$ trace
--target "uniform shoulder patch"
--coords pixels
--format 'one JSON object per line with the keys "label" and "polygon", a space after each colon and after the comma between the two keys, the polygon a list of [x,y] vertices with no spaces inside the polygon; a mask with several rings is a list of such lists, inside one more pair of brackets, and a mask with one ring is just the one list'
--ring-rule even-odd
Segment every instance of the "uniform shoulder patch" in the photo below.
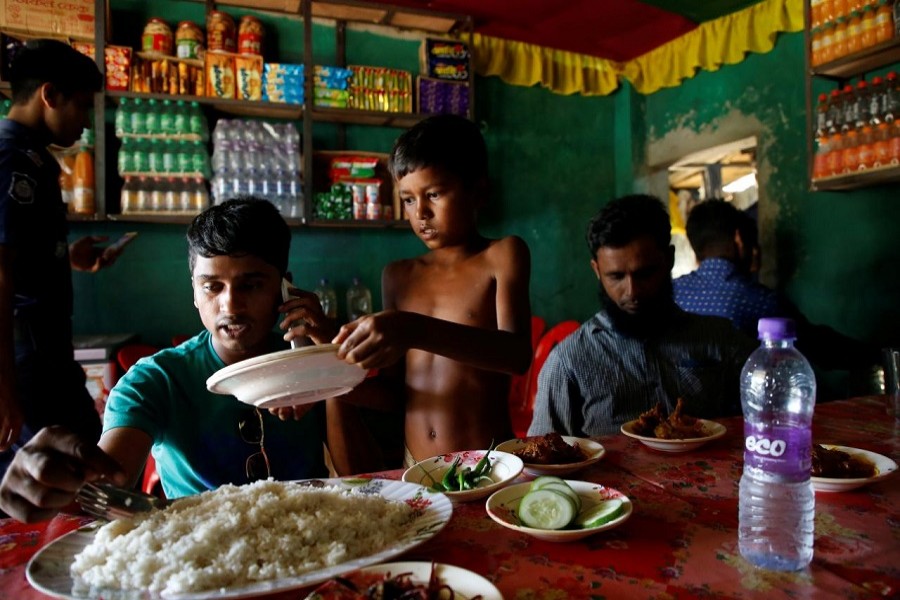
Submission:
{"label": "uniform shoulder patch", "polygon": [[25,173],[17,172],[13,172],[8,193],[10,197],[20,204],[32,204],[35,198],[36,184],[35,179]]}

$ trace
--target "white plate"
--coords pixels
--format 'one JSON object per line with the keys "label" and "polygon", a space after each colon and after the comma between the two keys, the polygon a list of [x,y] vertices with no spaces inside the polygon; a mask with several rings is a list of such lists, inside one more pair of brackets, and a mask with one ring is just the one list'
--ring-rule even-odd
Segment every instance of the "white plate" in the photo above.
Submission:
{"label": "white plate", "polygon": [[703,437],[684,439],[661,439],[653,437],[648,437],[636,434],[633,429],[638,420],[629,421],[621,426],[621,432],[627,436],[638,440],[645,445],[653,449],[664,452],[673,453],[686,452],[700,447],[709,442],[725,435],[727,431],[725,426],[714,421],[702,419],[698,419],[707,435]]}
{"label": "white plate", "polygon": [[207,388],[214,393],[234,395],[239,401],[262,408],[272,408],[310,403],[347,393],[366,378],[367,371],[355,365],[349,364],[337,357],[338,344],[326,344],[285,350],[255,357],[230,365],[218,371],[207,379]]}
{"label": "white plate", "polygon": [[[430,578],[433,566],[441,583],[452,588],[455,598],[459,600],[467,600],[480,595],[483,600],[503,600],[503,596],[495,586],[484,577],[466,569],[447,564],[415,561],[409,562],[396,562],[377,565],[361,569],[361,572],[388,575],[392,577],[410,572],[412,583],[427,583]],[[307,596],[306,600],[319,600],[323,596],[317,596],[315,592]]]}
{"label": "white plate", "polygon": [[[423,487],[405,482],[379,479],[348,479],[322,479],[323,483],[350,488],[359,488],[362,492],[380,496],[386,499],[406,502],[416,508],[415,517],[406,527],[397,542],[377,553],[349,561],[336,566],[306,573],[300,576],[273,580],[240,587],[186,594],[172,594],[164,597],[173,600],[195,600],[212,597],[232,600],[296,589],[320,583],[341,574],[385,561],[418,546],[440,532],[452,516],[452,505],[443,494],[427,493]],[[162,597],[142,591],[91,590],[73,579],[69,571],[75,556],[93,540],[98,524],[92,524],[55,540],[39,551],[28,563],[25,573],[29,582],[37,590],[55,597],[78,600],[152,600]]]}
{"label": "white plate", "polygon": [[[526,473],[537,476],[546,475],[562,476],[576,472],[601,460],[606,452],[604,447],[599,443],[589,439],[570,436],[561,436],[564,441],[570,445],[577,443],[588,456],[585,460],[573,463],[553,464],[546,464],[524,463],[524,469]],[[524,448],[530,438],[509,440],[498,445],[496,449],[505,452],[514,453]]]}
{"label": "white plate", "polygon": [[616,498],[623,501],[623,514],[612,521],[593,528],[552,530],[532,528],[521,525],[517,515],[517,511],[520,501],[530,491],[531,482],[516,484],[505,488],[491,495],[486,502],[486,509],[489,516],[500,525],[545,541],[556,542],[569,542],[579,540],[591,535],[617,527],[627,521],[633,511],[633,506],[629,498],[617,490],[594,483],[574,480],[566,480],[567,484],[578,494],[582,501],[582,512],[595,506],[602,501]]}
{"label": "white plate", "polygon": [[814,489],[823,492],[841,492],[853,490],[886,477],[897,470],[898,466],[896,462],[885,456],[862,449],[828,444],[822,444],[826,449],[838,450],[865,458],[872,462],[875,466],[876,472],[874,476],[866,478],[837,478],[811,477]]}
{"label": "white plate", "polygon": [[[490,452],[489,457],[492,467],[491,471],[488,475],[494,482],[489,484],[485,482],[472,490],[443,492],[451,501],[458,502],[471,501],[484,498],[515,479],[522,472],[524,465],[522,460],[511,454],[494,450]],[[440,481],[449,469],[457,456],[461,457],[460,467],[467,466],[473,469],[484,455],[485,450],[469,450],[439,455],[419,462],[405,471],[402,477],[403,481],[422,485],[429,487]]]}

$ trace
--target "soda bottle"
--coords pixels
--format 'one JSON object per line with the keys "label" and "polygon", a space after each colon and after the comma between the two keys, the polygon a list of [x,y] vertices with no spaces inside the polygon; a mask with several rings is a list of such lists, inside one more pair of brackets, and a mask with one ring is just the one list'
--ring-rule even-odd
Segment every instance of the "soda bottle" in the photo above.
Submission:
{"label": "soda bottle", "polygon": [[142,135],[147,133],[146,126],[146,109],[141,98],[136,98],[131,113],[131,133],[138,135]]}
{"label": "soda bottle", "polygon": [[139,176],[135,185],[135,196],[136,212],[145,212],[149,210],[151,205],[150,196],[150,184],[145,176]]}
{"label": "soda bottle", "polygon": [[208,139],[208,135],[206,121],[198,101],[192,101],[190,104],[188,114],[188,133],[199,136],[204,141]]}
{"label": "soda bottle", "polygon": [[330,318],[335,319],[337,316],[337,297],[334,289],[327,278],[322,278],[314,291],[318,297],[324,314]]}
{"label": "soda bottle", "polygon": [[807,360],[793,347],[796,336],[794,321],[788,319],[764,318],[759,320],[758,329],[761,346],[750,355],[743,368],[740,381],[741,399],[744,417],[744,468],[739,488],[739,550],[743,557],[756,566],[777,571],[793,571],[802,569],[810,563],[813,555],[815,497],[810,478],[812,441],[811,426],[815,402],[816,385],[813,372]]}
{"label": "soda bottle", "polygon": [[173,117],[173,125],[176,134],[185,134],[189,133],[189,126],[186,103],[182,100],[177,100]]}
{"label": "soda bottle", "polygon": [[150,135],[157,135],[161,133],[160,124],[160,114],[157,100],[151,98],[147,103],[145,122],[146,133]]}
{"label": "soda bottle", "polygon": [[166,135],[176,135],[174,113],[172,103],[169,99],[165,99],[162,103],[159,120],[160,132]]}
{"label": "soda bottle", "polygon": [[372,302],[371,293],[367,287],[362,283],[358,277],[353,277],[352,284],[347,291],[347,311],[349,321],[353,321],[367,314],[371,314],[372,310]]}
{"label": "soda bottle", "polygon": [[131,125],[132,115],[131,104],[128,98],[122,98],[115,114],[115,133],[116,137],[123,137],[124,134],[131,133]]}
{"label": "soda bottle", "polygon": [[192,190],[192,210],[197,213],[201,212],[209,207],[209,194],[204,180],[200,177],[196,177],[193,179]]}
{"label": "soda bottle", "polygon": [[126,176],[121,192],[120,201],[120,209],[123,214],[134,213],[138,208],[138,201],[136,183],[133,176]]}

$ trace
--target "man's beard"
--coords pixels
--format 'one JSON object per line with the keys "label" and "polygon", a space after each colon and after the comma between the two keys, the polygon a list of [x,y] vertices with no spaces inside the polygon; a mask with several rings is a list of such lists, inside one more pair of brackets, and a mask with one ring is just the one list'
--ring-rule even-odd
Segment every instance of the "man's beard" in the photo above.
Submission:
{"label": "man's beard", "polygon": [[608,315],[615,328],[624,335],[631,337],[647,338],[661,331],[670,320],[672,311],[675,305],[671,275],[666,280],[664,287],[657,298],[650,302],[644,301],[639,313],[633,314],[625,311],[618,306],[610,297],[603,286],[602,282],[598,280],[598,296],[602,307]]}

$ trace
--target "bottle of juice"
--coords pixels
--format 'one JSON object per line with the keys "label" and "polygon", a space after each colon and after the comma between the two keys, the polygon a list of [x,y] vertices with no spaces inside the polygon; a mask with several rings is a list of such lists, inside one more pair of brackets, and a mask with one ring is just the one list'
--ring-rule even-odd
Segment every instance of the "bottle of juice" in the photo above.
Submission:
{"label": "bottle of juice", "polygon": [[842,16],[836,20],[833,32],[832,47],[832,53],[833,59],[838,59],[846,56],[848,52],[847,35],[848,26],[846,17]]}
{"label": "bottle of juice", "polygon": [[885,120],[885,88],[883,79],[877,76],[872,79],[871,86],[870,111],[873,130],[872,141],[873,167],[888,165],[890,161],[889,156],[890,149],[889,144],[889,125]]}
{"label": "bottle of juice", "polygon": [[889,0],[879,0],[874,15],[874,39],[876,44],[886,42],[892,39],[894,35],[893,11]]}
{"label": "bottle of juice", "polygon": [[861,28],[862,13],[858,10],[853,10],[850,15],[848,22],[847,37],[847,52],[849,56],[857,53],[861,50]]}
{"label": "bottle of juice", "polygon": [[856,127],[858,139],[857,154],[857,168],[861,170],[871,168],[874,164],[874,126],[871,113],[871,99],[869,87],[865,81],[861,80],[857,85],[856,90],[858,108],[856,118]]}
{"label": "bottle of juice", "polygon": [[58,156],[60,167],[59,183],[62,199],[67,208],[67,212],[71,213],[75,213],[74,196],[74,187],[73,178],[75,163],[75,154],[70,152],[66,152]]}
{"label": "bottle of juice", "polygon": [[834,60],[834,52],[833,45],[835,24],[832,22],[828,22],[823,25],[822,30],[820,57],[820,64],[825,64]]}
{"label": "bottle of juice", "polygon": [[835,20],[839,18],[844,17],[849,14],[849,0],[833,0],[833,17]]}
{"label": "bottle of juice", "polygon": [[875,44],[875,34],[874,30],[875,22],[875,12],[872,6],[870,5],[864,8],[861,22],[860,47],[862,49],[869,48]]}
{"label": "bottle of juice", "polygon": [[857,117],[859,105],[858,100],[854,92],[853,86],[848,85],[843,88],[842,92],[844,113],[843,120],[841,127],[842,131],[842,149],[841,153],[842,173],[851,173],[856,171],[858,166],[858,144]]}
{"label": "bottle of juice", "polygon": [[810,29],[817,28],[823,23],[821,14],[823,7],[823,0],[810,0]]}
{"label": "bottle of juice", "polygon": [[75,212],[81,214],[92,214],[95,212],[94,193],[94,163],[92,149],[83,145],[76,154],[73,172],[73,199]]}

